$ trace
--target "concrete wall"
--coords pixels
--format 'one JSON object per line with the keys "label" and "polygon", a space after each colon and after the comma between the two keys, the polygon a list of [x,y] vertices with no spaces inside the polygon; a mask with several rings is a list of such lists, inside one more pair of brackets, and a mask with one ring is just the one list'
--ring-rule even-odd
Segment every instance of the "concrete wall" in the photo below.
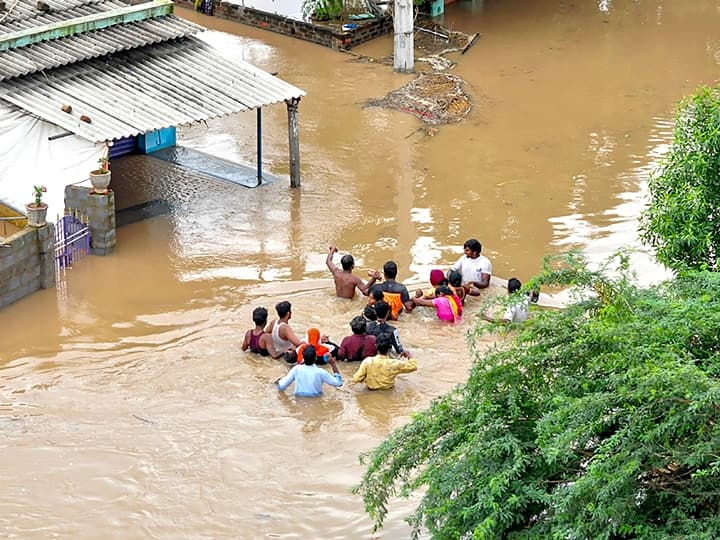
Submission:
{"label": "concrete wall", "polygon": [[[235,4],[224,2],[217,2],[214,8],[214,15],[223,18],[237,22],[306,40],[336,49],[348,50],[355,46],[392,31],[393,27],[392,17],[388,14],[378,19],[351,21],[357,25],[357,29],[345,32],[341,30],[341,23],[331,23],[314,25],[310,22],[300,21],[277,14],[265,12]],[[175,4],[194,10],[194,3],[187,0],[176,0]]]}
{"label": "concrete wall", "polygon": [[49,223],[39,228],[27,227],[5,239],[4,243],[10,247],[0,247],[0,307],[10,304],[26,296],[39,289],[55,287],[54,246],[54,225]]}

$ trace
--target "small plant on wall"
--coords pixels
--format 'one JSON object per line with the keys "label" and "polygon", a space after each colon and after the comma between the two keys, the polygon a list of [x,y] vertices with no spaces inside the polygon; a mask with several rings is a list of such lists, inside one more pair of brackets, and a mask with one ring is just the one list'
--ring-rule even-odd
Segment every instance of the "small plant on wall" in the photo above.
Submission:
{"label": "small plant on wall", "polygon": [[313,18],[320,21],[325,21],[329,20],[342,19],[345,11],[344,0],[303,0],[302,7],[302,14],[305,19]]}
{"label": "small plant on wall", "polygon": [[97,174],[101,174],[105,173],[109,171],[109,158],[105,156],[102,157],[98,159],[99,167],[94,171],[93,172]]}
{"label": "small plant on wall", "polygon": [[36,207],[43,206],[42,199],[43,194],[48,191],[45,186],[39,185],[35,185],[33,188],[34,203]]}
{"label": "small plant on wall", "polygon": [[98,169],[92,170],[90,173],[90,181],[93,187],[91,193],[93,194],[106,195],[109,191],[108,187],[111,180],[111,174],[109,170],[109,159],[107,156],[103,156],[98,159],[99,166]]}

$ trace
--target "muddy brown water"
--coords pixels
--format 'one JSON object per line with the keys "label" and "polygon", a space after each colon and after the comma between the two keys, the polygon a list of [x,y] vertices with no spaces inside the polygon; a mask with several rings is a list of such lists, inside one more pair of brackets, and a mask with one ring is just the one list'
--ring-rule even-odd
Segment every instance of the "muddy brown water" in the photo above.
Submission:
{"label": "muddy brown water", "polygon": [[[539,269],[541,256],[575,246],[597,259],[622,246],[633,245],[647,175],[670,141],[674,103],[701,83],[713,83],[718,75],[720,15],[714,2],[581,2],[500,0],[456,3],[445,11],[446,27],[483,35],[452,71],[468,81],[476,105],[465,122],[425,135],[417,118],[361,105],[407,83],[410,77],[312,44],[180,10],[182,15],[218,30],[207,37],[228,54],[257,64],[308,91],[300,106],[303,187],[291,192],[285,180],[256,189],[239,187],[139,157],[117,162],[114,184],[120,209],[159,198],[172,212],[122,226],[113,256],[88,258],[71,270],[57,290],[42,291],[0,311],[0,446],[0,535],[9,538],[369,538],[371,525],[359,498],[348,492],[364,471],[356,459],[434,397],[465,380],[470,362],[463,337],[475,318],[477,303],[459,327],[443,326],[422,310],[398,323],[404,342],[418,358],[419,372],[399,378],[395,391],[374,394],[349,384],[316,400],[299,400],[276,391],[271,381],[287,371],[284,365],[242,353],[238,347],[254,306],[293,301],[293,323],[299,332],[316,325],[339,341],[363,303],[335,300],[324,262],[328,243],[355,254],[360,273],[393,257],[399,264],[401,281],[422,283],[432,267],[446,267],[458,257],[464,239],[478,236],[498,276],[526,279]],[[251,112],[180,130],[183,144],[248,163],[255,159],[255,115]],[[266,170],[287,175],[286,109],[278,105],[263,110]],[[405,518],[417,500],[395,503],[380,538],[407,538]],[[393,40],[386,36],[356,50],[377,58],[389,54]],[[640,257],[636,267],[648,277],[657,270]],[[341,369],[348,379],[354,366],[344,365]]]}

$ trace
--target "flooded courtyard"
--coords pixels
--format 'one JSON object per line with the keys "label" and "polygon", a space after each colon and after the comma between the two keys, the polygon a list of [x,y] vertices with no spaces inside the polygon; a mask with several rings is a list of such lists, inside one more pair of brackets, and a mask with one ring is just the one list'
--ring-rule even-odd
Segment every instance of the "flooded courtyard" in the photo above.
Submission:
{"label": "flooded courtyard", "polygon": [[[720,15],[714,2],[590,2],[464,1],[446,7],[444,27],[482,36],[451,72],[467,81],[474,107],[463,121],[428,132],[412,114],[362,106],[408,83],[414,76],[393,73],[387,65],[358,62],[354,56],[184,10],[179,14],[214,30],[205,38],[230,56],[249,61],[308,92],[300,103],[302,189],[291,191],[287,178],[250,189],[142,157],[119,158],[111,166],[118,210],[149,201],[163,201],[162,213],[119,227],[117,250],[109,257],[88,257],[69,271],[56,290],[43,290],[0,311],[0,425],[2,432],[0,530],[6,538],[371,538],[371,524],[358,497],[348,493],[364,471],[357,459],[436,396],[465,380],[470,361],[464,336],[476,320],[477,302],[459,326],[443,326],[429,311],[417,310],[397,323],[404,343],[418,359],[418,372],[400,377],[394,391],[372,393],[350,383],[313,401],[278,393],[273,381],[288,371],[285,365],[239,351],[244,331],[252,326],[251,309],[289,299],[293,305],[292,325],[300,333],[315,325],[339,342],[364,303],[336,299],[324,261],[330,243],[355,256],[358,274],[397,260],[400,281],[423,287],[431,268],[446,268],[459,257],[466,238],[480,239],[498,277],[527,279],[539,270],[542,256],[577,247],[597,261],[624,246],[637,246],[636,221],[643,204],[646,177],[670,143],[675,102],[701,84],[713,84],[718,76]],[[179,144],[250,165],[256,160],[255,112],[179,129]],[[263,109],[264,170],[281,177],[288,175],[287,113],[283,104]],[[406,538],[412,501],[398,501],[378,538]],[[359,54],[380,58],[392,52],[392,35],[354,49]],[[635,266],[647,280],[660,271],[640,255]],[[347,382],[357,365],[339,366]]]}

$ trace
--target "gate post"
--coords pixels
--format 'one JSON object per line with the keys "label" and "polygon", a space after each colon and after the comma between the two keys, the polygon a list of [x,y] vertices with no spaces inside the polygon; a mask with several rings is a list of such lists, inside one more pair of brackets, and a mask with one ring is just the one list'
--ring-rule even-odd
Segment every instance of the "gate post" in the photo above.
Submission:
{"label": "gate post", "polygon": [[46,289],[54,287],[56,282],[55,265],[55,229],[51,224],[38,229],[39,251],[40,281],[40,288]]}
{"label": "gate post", "polygon": [[91,254],[96,255],[106,255],[111,253],[116,245],[116,223],[114,193],[110,191],[106,194],[91,194],[89,188],[75,185],[68,185],[65,190],[65,208],[77,209],[82,214],[87,216],[87,224],[90,230],[91,240]]}

